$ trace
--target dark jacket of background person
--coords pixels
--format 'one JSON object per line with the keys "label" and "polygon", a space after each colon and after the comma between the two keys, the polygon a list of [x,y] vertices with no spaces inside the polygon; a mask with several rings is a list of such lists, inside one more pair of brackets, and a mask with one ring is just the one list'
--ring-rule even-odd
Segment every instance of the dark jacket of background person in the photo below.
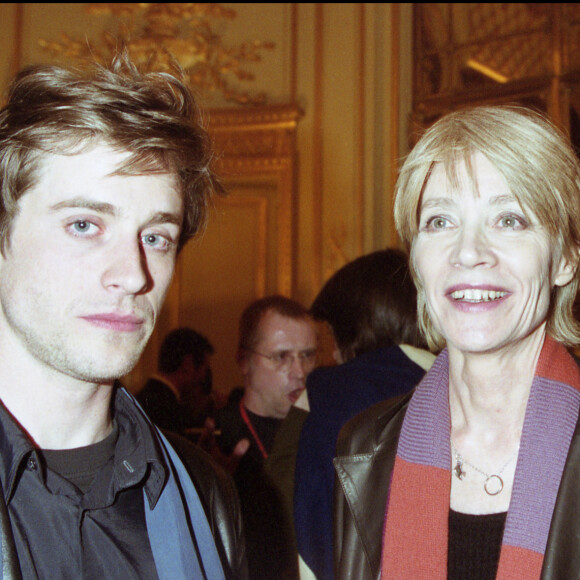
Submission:
{"label": "dark jacket of background person", "polygon": [[[136,398],[153,423],[162,429],[186,436],[188,428],[202,427],[206,417],[206,411],[210,411],[210,407],[204,408],[196,408],[195,401],[200,403],[208,398],[211,391],[211,375],[210,358],[214,351],[214,347],[205,336],[188,327],[181,327],[173,330],[167,334],[162,343],[158,355],[158,374],[148,379],[141,391],[137,393]],[[205,392],[209,386],[209,392]]]}
{"label": "dark jacket of background person", "polygon": [[[307,394],[305,390],[298,400],[292,407],[277,432],[272,449],[264,464],[264,469],[267,475],[278,491],[284,508],[284,517],[280,519],[278,525],[284,535],[285,541],[283,545],[284,559],[294,561],[294,567],[298,566],[298,552],[294,530],[294,490],[296,459],[299,439],[304,422],[309,413]],[[297,568],[293,577],[301,577],[301,571]]]}
{"label": "dark jacket of background person", "polygon": [[419,382],[434,359],[433,355],[422,348],[424,344],[418,333],[416,321],[416,291],[409,272],[407,254],[397,249],[386,249],[363,256],[345,265],[330,278],[313,303],[310,311],[316,319],[327,322],[333,333],[338,351],[335,356],[340,365],[314,370],[308,377],[307,388],[310,411],[301,430],[297,452],[294,485],[294,523],[299,556],[318,580],[333,579],[333,526],[332,505],[334,478],[333,461],[338,432],[349,419],[375,403],[407,392]]}
{"label": "dark jacket of background person", "polygon": [[[411,397],[408,395],[397,399],[382,402],[363,412],[345,426],[338,443],[335,463],[341,490],[336,496],[338,517],[335,523],[335,541],[342,558],[338,580],[379,580],[380,576],[383,526],[389,486],[397,449],[393,442],[398,439],[403,420]],[[580,501],[580,421],[576,427],[561,481],[552,521],[540,580],[557,580],[577,578],[580,567],[580,522],[575,507]],[[339,506],[348,501],[351,509]],[[357,522],[351,517],[354,512],[359,516]],[[366,492],[370,489],[374,490],[372,494]]]}
{"label": "dark jacket of background person", "polygon": [[[273,481],[264,470],[264,460],[239,412],[239,401],[230,404],[218,413],[216,421],[220,428],[227,424],[227,429],[219,438],[220,445],[227,454],[232,453],[235,444],[241,439],[245,438],[251,441],[251,445],[240,461],[233,475],[240,499],[247,553],[251,579],[255,580],[286,579],[290,578],[288,570],[292,569],[292,554],[285,550],[287,543],[286,535],[289,525],[281,494]],[[260,417],[248,412],[253,424],[268,452],[271,451],[276,431],[283,421],[269,417]]]}
{"label": "dark jacket of background person", "polygon": [[176,395],[168,384],[167,384],[160,378],[153,377],[148,380],[143,388],[137,395],[137,399],[150,418],[159,428],[179,434],[184,436],[187,425],[185,410],[180,404]]}
{"label": "dark jacket of background person", "polygon": [[374,404],[390,397],[404,394],[414,387],[423,377],[425,370],[411,359],[398,347],[388,347],[361,355],[339,366],[317,369],[308,378],[308,393],[310,412],[303,426],[296,463],[294,517],[300,556],[319,579],[333,578],[333,562],[332,493],[335,475],[332,463],[339,431],[350,418]]}

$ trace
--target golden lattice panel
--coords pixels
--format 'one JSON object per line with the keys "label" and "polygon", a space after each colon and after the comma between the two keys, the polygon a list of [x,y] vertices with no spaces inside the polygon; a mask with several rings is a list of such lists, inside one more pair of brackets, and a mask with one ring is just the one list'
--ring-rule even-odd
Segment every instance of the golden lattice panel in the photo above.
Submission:
{"label": "golden lattice panel", "polygon": [[[556,16],[554,5],[518,3],[463,3],[441,4],[418,4],[415,11],[416,21],[415,35],[417,51],[416,94],[419,98],[431,95],[456,93],[476,87],[549,76],[554,73],[555,59],[554,51],[561,51],[554,36],[554,28]],[[578,42],[574,33],[574,42]]]}
{"label": "golden lattice panel", "polygon": [[522,33],[526,34],[531,31],[540,30],[547,31],[549,27],[548,13],[544,10],[525,3],[478,3],[463,6],[469,6],[468,16],[469,22],[469,33],[472,41],[487,41]]}
{"label": "golden lattice panel", "polygon": [[497,73],[509,81],[549,74],[551,63],[550,21],[545,11],[526,4],[502,3],[483,4],[473,4],[469,14],[469,35],[471,39],[478,40],[481,44],[470,49],[468,58]]}

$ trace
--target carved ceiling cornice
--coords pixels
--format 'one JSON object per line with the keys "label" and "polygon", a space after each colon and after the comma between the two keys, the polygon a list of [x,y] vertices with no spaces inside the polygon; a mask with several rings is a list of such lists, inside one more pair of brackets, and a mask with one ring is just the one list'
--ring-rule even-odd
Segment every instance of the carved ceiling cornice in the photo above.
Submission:
{"label": "carved ceiling cornice", "polygon": [[236,162],[234,158],[245,158],[243,163],[250,167],[277,168],[287,163],[287,159],[293,156],[295,152],[295,133],[297,124],[303,113],[296,105],[273,105],[275,106],[238,109],[227,108],[210,110],[209,130],[214,140],[214,146],[221,155],[228,158],[228,165],[240,165],[240,159]]}

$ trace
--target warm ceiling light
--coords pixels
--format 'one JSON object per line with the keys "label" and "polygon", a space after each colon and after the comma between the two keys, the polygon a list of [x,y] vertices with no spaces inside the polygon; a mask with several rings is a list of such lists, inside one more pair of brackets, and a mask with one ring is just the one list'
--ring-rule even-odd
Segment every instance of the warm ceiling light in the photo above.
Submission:
{"label": "warm ceiling light", "polygon": [[466,62],[466,66],[472,69],[477,71],[487,77],[499,83],[505,84],[509,81],[508,77],[507,77],[487,66],[473,59],[468,59]]}

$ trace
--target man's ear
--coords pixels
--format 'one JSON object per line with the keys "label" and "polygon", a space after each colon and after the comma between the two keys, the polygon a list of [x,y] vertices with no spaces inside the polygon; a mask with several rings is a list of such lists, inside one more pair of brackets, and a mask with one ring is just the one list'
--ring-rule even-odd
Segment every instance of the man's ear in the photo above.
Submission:
{"label": "man's ear", "polygon": [[561,256],[559,263],[554,272],[553,283],[556,286],[565,286],[574,278],[580,259],[580,248],[576,248],[566,256]]}

